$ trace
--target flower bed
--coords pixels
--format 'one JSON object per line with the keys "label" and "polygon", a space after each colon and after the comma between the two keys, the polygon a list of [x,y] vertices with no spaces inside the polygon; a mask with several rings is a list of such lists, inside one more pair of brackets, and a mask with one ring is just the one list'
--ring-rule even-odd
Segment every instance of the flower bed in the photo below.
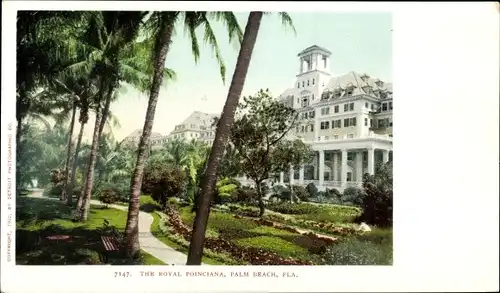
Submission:
{"label": "flower bed", "polygon": [[[222,253],[228,253],[235,259],[242,262],[247,262],[252,265],[311,265],[315,264],[311,261],[295,259],[291,257],[287,258],[266,250],[253,247],[245,247],[236,245],[235,243],[229,240],[223,239],[220,237],[207,237],[205,241],[205,247],[215,252]],[[191,230],[182,220],[177,210],[172,206],[167,206],[165,211],[168,217],[170,225],[171,225],[176,234],[182,235],[185,239],[189,241],[191,237]]]}

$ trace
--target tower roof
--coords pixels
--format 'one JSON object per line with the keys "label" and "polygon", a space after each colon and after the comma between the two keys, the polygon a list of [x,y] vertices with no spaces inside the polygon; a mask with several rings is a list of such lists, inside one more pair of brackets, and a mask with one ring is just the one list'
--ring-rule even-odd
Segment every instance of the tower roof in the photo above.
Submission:
{"label": "tower roof", "polygon": [[324,48],[317,45],[313,45],[301,51],[297,56],[300,56],[298,57],[305,55],[314,51],[320,51],[326,55],[331,55],[331,52],[328,50]]}

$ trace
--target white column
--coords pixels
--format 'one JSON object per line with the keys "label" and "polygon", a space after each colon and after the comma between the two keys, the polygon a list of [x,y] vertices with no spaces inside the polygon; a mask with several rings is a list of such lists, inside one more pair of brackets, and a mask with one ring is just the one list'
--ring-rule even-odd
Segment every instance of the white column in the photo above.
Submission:
{"label": "white column", "polygon": [[290,165],[289,178],[289,184],[292,185],[294,184],[294,170],[293,165]]}
{"label": "white column", "polygon": [[367,149],[368,153],[368,173],[371,175],[375,174],[374,173],[374,163],[375,165],[374,158],[374,148],[369,148]]}
{"label": "white column", "polygon": [[319,152],[319,175],[318,173],[319,179],[318,177],[320,186],[324,184],[324,152],[325,151],[321,150]]}
{"label": "white column", "polygon": [[383,162],[384,164],[388,162],[389,160],[389,150],[383,150],[382,155],[383,153]]}
{"label": "white column", "polygon": [[301,165],[299,171],[299,182],[302,186],[304,183],[304,165]]}
{"label": "white column", "polygon": [[332,171],[333,175],[333,179],[334,181],[338,181],[338,166],[339,162],[338,158],[338,154],[339,153],[335,152],[333,154],[333,167]]}
{"label": "white column", "polygon": [[313,141],[318,141],[319,131],[320,127],[319,114],[319,110],[315,110],[315,114],[314,123],[315,121],[314,128],[314,136]]}
{"label": "white column", "polygon": [[347,164],[347,149],[342,149],[341,152],[341,184],[342,186],[346,186],[347,180],[347,169],[348,171]]}
{"label": "white column", "polygon": [[[364,117],[362,113],[358,115],[357,115],[356,119],[357,137],[365,137],[365,129],[368,128],[364,126]],[[364,105],[363,106],[364,108]]]}
{"label": "white column", "polygon": [[362,182],[363,174],[363,153],[362,151],[358,151],[356,154],[356,181],[358,182]]}
{"label": "white column", "polygon": [[284,184],[284,172],[280,172],[280,184]]}

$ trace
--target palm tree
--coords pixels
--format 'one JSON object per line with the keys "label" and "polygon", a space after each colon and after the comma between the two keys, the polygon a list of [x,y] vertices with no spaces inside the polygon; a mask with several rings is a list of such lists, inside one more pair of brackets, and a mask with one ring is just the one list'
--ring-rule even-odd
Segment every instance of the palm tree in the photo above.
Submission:
{"label": "palm tree", "polygon": [[[79,201],[81,205],[77,207],[76,219],[82,221],[86,221],[90,205],[90,199],[93,186],[93,179],[100,139],[103,127],[101,121],[106,119],[108,109],[115,89],[118,87],[120,80],[129,78],[130,71],[123,70],[123,54],[130,51],[124,49],[132,44],[138,34],[140,25],[145,15],[145,12],[116,12],[107,11],[97,13],[91,20],[88,32],[88,45],[95,48],[93,59],[86,59],[79,63],[72,65],[71,69],[75,71],[82,70],[90,75],[99,77],[99,89],[97,97],[96,119],[92,141],[92,147],[87,168],[85,185],[81,193]],[[141,71],[127,64],[127,69],[132,68],[136,71]],[[105,102],[104,112],[100,103]]]}
{"label": "palm tree", "polygon": [[214,50],[216,59],[219,63],[220,71],[223,81],[225,80],[225,67],[220,53],[215,35],[211,27],[209,19],[211,17],[224,22],[228,30],[230,39],[241,36],[241,30],[233,13],[229,12],[175,12],[157,12],[150,16],[148,25],[152,32],[155,41],[153,61],[154,67],[154,72],[152,80],[149,100],[143,130],[138,148],[137,162],[133,174],[131,184],[131,192],[125,236],[125,246],[126,254],[130,257],[135,257],[140,250],[138,238],[138,228],[139,198],[142,182],[142,177],[150,143],[150,139],[159,92],[163,79],[162,73],[165,67],[165,60],[170,47],[171,39],[174,29],[177,20],[183,20],[185,30],[188,32],[191,39],[191,48],[196,62],[199,56],[199,46],[195,30],[202,25],[205,28],[204,33],[204,39]]}
{"label": "palm tree", "polygon": [[[210,203],[214,197],[218,168],[221,162],[229,136],[235,113],[244,84],[259,30],[263,12],[251,12],[249,15],[235,70],[226,101],[222,114],[217,123],[217,130],[206,170],[201,183],[201,198],[193,225],[193,229],[188,256],[187,265],[200,265],[202,257],[205,238],[205,233],[210,211]],[[283,23],[293,26],[290,18],[287,13],[280,13]]]}

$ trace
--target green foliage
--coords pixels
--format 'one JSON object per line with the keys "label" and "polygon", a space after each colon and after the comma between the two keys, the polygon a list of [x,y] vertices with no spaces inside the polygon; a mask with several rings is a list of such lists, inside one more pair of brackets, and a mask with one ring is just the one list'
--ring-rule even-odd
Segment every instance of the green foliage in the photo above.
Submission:
{"label": "green foliage", "polygon": [[326,197],[331,198],[336,198],[340,199],[342,197],[342,193],[337,189],[336,188],[328,189],[327,187],[326,192]]}
{"label": "green foliage", "polygon": [[283,202],[279,203],[268,203],[267,208],[273,211],[285,214],[289,214],[298,215],[318,213],[321,211],[321,208],[312,204],[300,203],[299,204],[287,202]]}
{"label": "green foliage", "polygon": [[100,193],[98,199],[102,202],[106,204],[113,204],[115,203],[120,199],[118,191],[112,188],[104,188]]}
{"label": "green foliage", "polygon": [[308,201],[310,197],[310,195],[306,188],[300,185],[293,185],[292,187],[294,195],[295,196],[302,201]]}
{"label": "green foliage", "polygon": [[358,206],[362,204],[363,200],[363,190],[357,187],[347,187],[344,191],[343,193],[342,200],[343,203],[349,203]]}
{"label": "green foliage", "polygon": [[317,197],[318,195],[318,189],[312,181],[311,183],[309,183],[306,187],[307,192],[310,194],[310,197]]}
{"label": "green foliage", "polygon": [[363,221],[369,224],[383,227],[392,226],[393,216],[393,196],[392,181],[393,183],[392,174],[392,163],[390,162],[381,166],[375,175],[365,175],[363,186],[365,194],[362,201],[363,212],[358,221]]}
{"label": "green foliage", "polygon": [[270,174],[276,173],[289,169],[290,165],[299,165],[310,159],[312,153],[310,147],[299,140],[290,141],[286,139],[286,135],[297,123],[297,114],[294,109],[286,106],[272,97],[269,91],[260,90],[256,95],[243,98],[243,102],[239,103],[234,125],[232,126],[230,140],[237,152],[238,164],[243,173],[253,180],[260,182],[269,178]]}
{"label": "green foliage", "polygon": [[344,238],[334,245],[327,249],[326,253],[323,256],[325,266],[326,265],[392,265],[393,246],[392,243],[392,230],[375,230],[366,234]]}
{"label": "green foliage", "polygon": [[234,191],[231,195],[231,202],[238,203],[249,204],[253,204],[257,201],[258,197],[257,193],[254,188],[246,187],[241,187]]}
{"label": "green foliage", "polygon": [[184,171],[183,171],[177,167],[166,165],[155,165],[146,166],[143,177],[142,189],[143,193],[151,194],[151,197],[161,205],[165,206],[169,197],[180,197],[184,189],[187,177]]}

